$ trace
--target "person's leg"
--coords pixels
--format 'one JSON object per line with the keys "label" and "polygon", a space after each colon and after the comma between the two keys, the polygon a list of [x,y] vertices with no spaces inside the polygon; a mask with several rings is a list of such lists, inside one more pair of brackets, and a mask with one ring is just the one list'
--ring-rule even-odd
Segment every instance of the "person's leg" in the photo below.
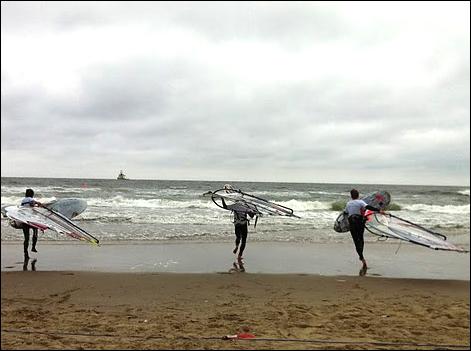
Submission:
{"label": "person's leg", "polygon": [[364,244],[364,235],[365,225],[363,219],[362,220],[359,224],[358,238],[360,250],[361,250],[361,260],[363,264],[363,268],[365,269],[367,268],[367,264],[366,261],[363,256]]}
{"label": "person's leg", "polygon": [[361,218],[359,219],[350,217],[349,219],[350,229],[351,235],[355,245],[356,251],[359,255],[359,259],[365,264],[363,253],[364,242],[361,228],[362,226]]}
{"label": "person's leg", "polygon": [[245,226],[241,226],[241,234],[240,232],[241,238],[241,244],[238,257],[241,258],[246,245],[246,241],[248,232],[247,225],[243,225]]}
{"label": "person's leg", "polygon": [[234,250],[233,251],[234,254],[236,254],[241,240],[240,227],[239,225],[235,225],[235,231],[236,239],[235,244],[236,246]]}
{"label": "person's leg", "polygon": [[358,230],[355,234],[354,242],[355,244],[356,250],[361,261],[364,261],[363,251],[364,247],[364,241],[363,237],[359,231]]}
{"label": "person's leg", "polygon": [[36,245],[38,237],[38,230],[37,228],[33,228],[32,245],[32,250],[30,251],[35,252],[37,252],[36,247]]}
{"label": "person's leg", "polygon": [[29,230],[29,226],[25,225],[23,226],[24,240],[24,254],[25,258],[29,258],[28,250],[29,242],[29,236],[30,238]]}
{"label": "person's leg", "polygon": [[23,265],[23,271],[27,271],[28,270],[27,268],[29,260],[29,257],[25,255]]}

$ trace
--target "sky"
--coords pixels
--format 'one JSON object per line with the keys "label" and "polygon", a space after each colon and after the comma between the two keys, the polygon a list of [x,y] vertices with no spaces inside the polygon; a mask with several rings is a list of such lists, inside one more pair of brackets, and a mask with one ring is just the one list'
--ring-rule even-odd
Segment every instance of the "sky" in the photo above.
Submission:
{"label": "sky", "polygon": [[470,2],[211,2],[19,2],[1,1],[1,177],[115,178],[121,169],[130,179],[160,179],[329,183],[449,185],[470,186]]}

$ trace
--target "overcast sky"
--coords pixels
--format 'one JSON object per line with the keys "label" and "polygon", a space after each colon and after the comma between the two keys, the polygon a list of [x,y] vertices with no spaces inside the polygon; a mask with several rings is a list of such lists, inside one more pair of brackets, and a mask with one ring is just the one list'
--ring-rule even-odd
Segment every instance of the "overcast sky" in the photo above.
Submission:
{"label": "overcast sky", "polygon": [[17,2],[1,1],[1,176],[115,178],[121,169],[132,179],[163,179],[455,185],[470,185],[470,6],[469,2],[253,2]]}

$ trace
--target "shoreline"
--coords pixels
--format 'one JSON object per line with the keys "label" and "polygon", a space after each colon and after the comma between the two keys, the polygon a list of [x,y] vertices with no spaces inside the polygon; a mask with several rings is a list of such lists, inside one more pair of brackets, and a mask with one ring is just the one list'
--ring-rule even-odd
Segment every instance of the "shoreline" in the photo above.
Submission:
{"label": "shoreline", "polygon": [[[26,270],[47,271],[121,272],[128,273],[226,273],[234,269],[233,264],[238,262],[232,253],[233,241],[223,242],[103,242],[100,247],[78,242],[70,242],[38,241],[38,254],[31,254],[29,262],[26,262]],[[244,255],[244,266],[246,273],[271,274],[304,274],[324,276],[358,276],[361,266],[352,243],[332,243],[318,244],[275,242],[248,242]],[[395,245],[378,243],[367,243],[365,247],[365,256],[369,265],[366,275],[370,277],[434,279],[470,281],[470,254],[433,250],[410,244]],[[24,262],[22,251],[22,242],[9,242],[1,241],[1,272],[23,271]],[[35,266],[31,267],[34,260]]]}
{"label": "shoreline", "polygon": [[[194,274],[182,273],[116,273],[60,271],[17,272],[1,272],[2,298],[2,349],[267,349],[365,349],[371,347],[378,349],[425,349],[436,348],[458,349],[469,348],[469,281],[345,276],[332,277],[301,274],[276,274],[242,273],[227,274],[209,273]],[[256,340],[221,340],[224,335],[235,335],[244,329],[255,336]]]}

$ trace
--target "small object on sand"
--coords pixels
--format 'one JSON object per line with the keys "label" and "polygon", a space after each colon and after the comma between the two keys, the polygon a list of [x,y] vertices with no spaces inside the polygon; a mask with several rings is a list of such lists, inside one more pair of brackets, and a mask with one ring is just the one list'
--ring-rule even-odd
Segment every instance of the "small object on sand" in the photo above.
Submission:
{"label": "small object on sand", "polygon": [[242,339],[246,339],[255,338],[255,335],[250,333],[239,333],[238,335],[237,333],[237,338]]}
{"label": "small object on sand", "polygon": [[240,333],[233,335],[229,335],[223,336],[222,340],[237,339],[246,339],[255,338],[255,335],[250,333]]}
{"label": "small object on sand", "polygon": [[248,339],[255,338],[255,335],[251,333],[249,333],[250,329],[248,326],[244,326],[242,327],[241,328],[242,332],[234,335],[229,335],[223,336],[222,340],[237,339]]}

